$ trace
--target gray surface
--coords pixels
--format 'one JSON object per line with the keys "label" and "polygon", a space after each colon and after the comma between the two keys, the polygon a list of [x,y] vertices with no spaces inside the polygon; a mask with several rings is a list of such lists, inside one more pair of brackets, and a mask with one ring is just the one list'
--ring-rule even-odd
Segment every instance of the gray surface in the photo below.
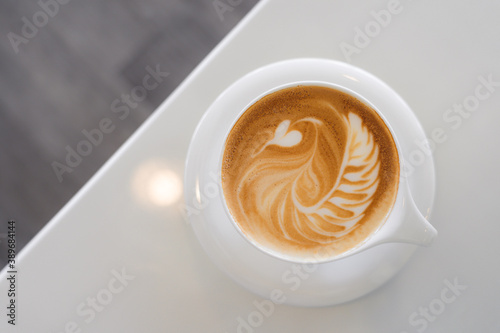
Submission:
{"label": "gray surface", "polygon": [[[26,39],[27,43],[19,44],[17,53],[9,39],[9,32],[22,36],[23,16],[33,23],[34,16],[43,20],[42,8],[34,1],[5,0],[0,3],[0,231],[0,266],[5,265],[6,251],[5,233],[8,219],[16,219],[18,249],[22,248],[63,206],[208,53],[255,4],[258,0],[246,0],[219,15],[212,1],[194,0],[190,1],[132,0],[82,1],[74,0],[59,7],[53,17],[48,16],[47,24],[40,27],[34,36]],[[60,182],[51,164],[55,161],[65,164],[68,145],[74,149],[84,138],[82,131],[96,129],[103,118],[112,119],[116,129],[103,137],[102,141],[69,173],[64,173]],[[157,67],[170,74],[122,120],[111,109],[112,102],[140,84],[147,73],[146,66]]]}

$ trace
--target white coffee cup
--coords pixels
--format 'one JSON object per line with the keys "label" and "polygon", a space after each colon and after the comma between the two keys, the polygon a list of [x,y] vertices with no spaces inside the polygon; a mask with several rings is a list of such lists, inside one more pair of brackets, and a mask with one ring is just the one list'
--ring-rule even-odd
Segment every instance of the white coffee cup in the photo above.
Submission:
{"label": "white coffee cup", "polygon": [[[420,212],[415,204],[405,178],[405,162],[401,155],[398,141],[390,125],[380,110],[364,97],[353,91],[342,86],[322,81],[299,81],[289,83],[273,88],[252,100],[249,104],[234,117],[232,124],[225,132],[224,141],[225,143],[232,128],[244,112],[258,101],[265,97],[283,89],[301,86],[318,86],[331,88],[345,93],[355,98],[376,111],[389,130],[396,145],[400,170],[399,175],[398,189],[395,203],[377,229],[370,234],[366,239],[347,251],[339,254],[325,251],[326,255],[305,256],[288,254],[284,252],[279,252],[263,245],[249,237],[244,233],[235,219],[231,214],[223,191],[219,192],[223,199],[226,217],[245,239],[258,249],[269,255],[295,263],[318,263],[341,259],[359,253],[377,245],[385,243],[402,242],[425,246],[429,245],[437,235],[437,231]],[[218,176],[220,180],[225,144],[220,147],[219,156],[219,163],[217,167]]]}

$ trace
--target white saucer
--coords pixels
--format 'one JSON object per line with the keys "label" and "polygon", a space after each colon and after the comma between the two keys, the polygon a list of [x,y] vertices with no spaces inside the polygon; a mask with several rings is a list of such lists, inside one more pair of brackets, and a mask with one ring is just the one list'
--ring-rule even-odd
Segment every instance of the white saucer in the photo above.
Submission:
{"label": "white saucer", "polygon": [[[194,232],[205,250],[217,266],[244,287],[265,298],[272,299],[282,294],[279,300],[291,305],[306,306],[326,306],[346,302],[362,296],[377,288],[394,276],[415,251],[416,246],[408,244],[383,244],[350,257],[336,261],[306,266],[301,266],[272,257],[257,249],[244,239],[224,213],[224,206],[218,183],[220,148],[223,144],[225,135],[236,117],[250,102],[272,88],[296,81],[322,81],[342,86],[363,96],[382,112],[392,127],[399,142],[403,158],[407,161],[415,161],[419,164],[407,178],[415,203],[422,213],[428,218],[434,200],[435,178],[433,159],[421,152],[416,142],[425,140],[426,136],[416,117],[406,103],[387,85],[372,75],[360,69],[344,63],[323,59],[294,59],[265,66],[248,74],[227,88],[212,104],[199,123],[192,140],[187,157],[185,173],[185,198],[189,216]],[[379,86],[376,92],[369,87]]]}

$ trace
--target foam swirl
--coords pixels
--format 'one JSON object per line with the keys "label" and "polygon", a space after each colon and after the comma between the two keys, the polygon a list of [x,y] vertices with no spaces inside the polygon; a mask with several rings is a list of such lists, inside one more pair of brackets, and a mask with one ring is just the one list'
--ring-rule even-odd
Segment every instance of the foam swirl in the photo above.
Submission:
{"label": "foam swirl", "polygon": [[[356,112],[361,106],[348,104],[341,108],[325,98],[311,97],[303,102],[300,94],[293,108],[301,111],[290,112],[289,104],[283,104],[281,99],[267,105],[265,100],[260,106],[260,112],[236,125],[228,141],[232,148],[226,150],[223,172],[223,186],[229,210],[245,234],[266,247],[280,252],[313,254],[326,246],[338,252],[343,252],[359,243],[383,221],[394,200],[397,186],[397,163],[383,163],[396,155],[396,148],[381,118],[371,118]],[[302,105],[315,106],[309,111],[303,111]]]}
{"label": "foam swirl", "polygon": [[[352,231],[364,215],[364,211],[371,203],[377,186],[380,164],[378,160],[379,150],[373,139],[373,135],[363,126],[360,117],[351,112],[345,120],[348,131],[346,147],[338,174],[325,175],[324,172],[332,169],[322,165],[328,162],[328,155],[333,155],[338,146],[329,144],[320,147],[320,141],[332,142],[327,140],[328,130],[321,120],[313,118],[305,118],[291,124],[290,120],[283,121],[277,128],[273,139],[267,142],[254,157],[254,161],[242,177],[238,196],[240,201],[245,200],[241,192],[248,187],[260,188],[254,199],[259,215],[271,221],[274,230],[287,239],[298,242],[308,242],[327,243]],[[302,144],[308,147],[297,147],[293,153],[278,161],[274,158],[266,158],[265,149],[273,145],[284,147],[291,147]],[[278,176],[270,170],[279,171],[284,163],[296,166]],[[270,175],[256,178],[251,175],[264,173]],[[328,179],[328,184],[318,189],[318,185]],[[289,130],[290,126],[299,129]],[[294,152],[299,149],[300,153]]]}

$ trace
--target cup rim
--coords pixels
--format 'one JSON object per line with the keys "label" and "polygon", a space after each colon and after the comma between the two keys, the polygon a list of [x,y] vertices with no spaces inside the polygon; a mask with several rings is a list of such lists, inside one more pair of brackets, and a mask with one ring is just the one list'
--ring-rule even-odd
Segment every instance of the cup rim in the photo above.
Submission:
{"label": "cup rim", "polygon": [[[220,192],[224,211],[233,226],[241,236],[255,248],[264,253],[278,259],[297,264],[320,264],[335,261],[357,253],[369,247],[370,242],[380,231],[387,223],[394,210],[394,209],[402,194],[401,186],[403,175],[403,163],[400,145],[392,127],[378,107],[362,95],[351,89],[339,84],[320,80],[298,80],[282,84],[267,90],[254,98],[242,108],[234,118],[223,137],[223,144],[219,152],[217,167],[217,174],[222,189]],[[398,159],[399,173],[396,195],[392,205],[385,215],[382,222],[362,241],[352,248],[337,255],[324,257],[317,259],[309,257],[303,257],[288,255],[284,253],[267,248],[245,234],[236,221],[229,210],[222,185],[222,164],[228,136],[236,123],[247,110],[253,105],[266,96],[284,89],[300,86],[317,86],[326,87],[346,93],[373,109],[382,120],[388,129],[395,144]]]}

